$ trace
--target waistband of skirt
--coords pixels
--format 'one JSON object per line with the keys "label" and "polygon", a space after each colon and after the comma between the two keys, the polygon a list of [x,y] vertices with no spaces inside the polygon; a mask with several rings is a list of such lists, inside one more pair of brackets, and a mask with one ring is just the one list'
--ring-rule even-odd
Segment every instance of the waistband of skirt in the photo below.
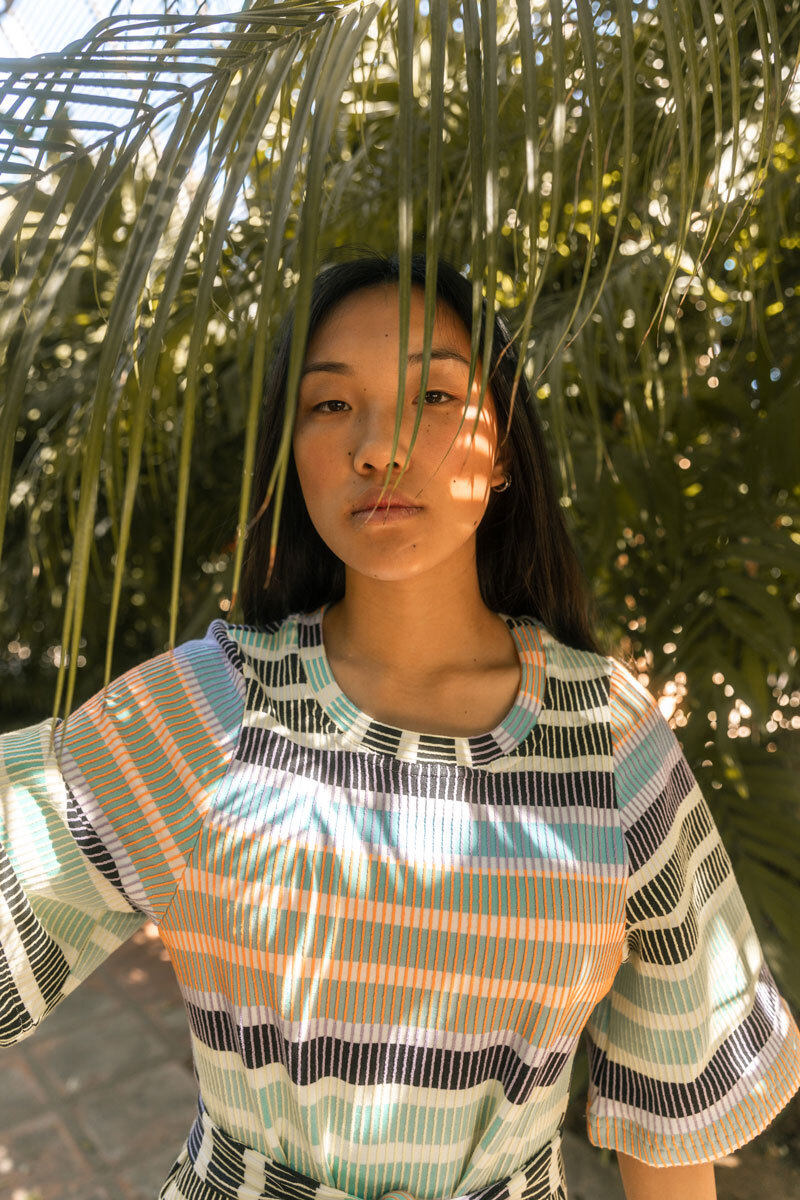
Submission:
{"label": "waistband of skirt", "polygon": [[[181,1156],[170,1177],[173,1187],[167,1194],[175,1200],[210,1197],[228,1200],[364,1200],[364,1198],[320,1182],[270,1158],[238,1141],[212,1121],[199,1096],[198,1112]],[[516,1171],[502,1179],[475,1190],[439,1200],[566,1200],[560,1128],[557,1135]],[[412,1193],[394,1188],[374,1200],[419,1200]]]}

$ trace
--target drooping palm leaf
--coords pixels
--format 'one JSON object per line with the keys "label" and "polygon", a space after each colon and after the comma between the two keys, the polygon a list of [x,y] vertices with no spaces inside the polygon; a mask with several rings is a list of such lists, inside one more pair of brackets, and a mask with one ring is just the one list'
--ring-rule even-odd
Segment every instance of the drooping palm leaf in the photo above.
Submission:
{"label": "drooping palm leaf", "polygon": [[[0,427],[0,502],[9,494],[13,440],[27,376],[57,289],[86,238],[87,222],[73,219],[71,237],[54,230],[81,147],[64,150],[59,120],[68,101],[92,102],[91,83],[129,84],[132,70],[142,89],[136,101],[116,94],[105,100],[130,112],[123,130],[141,136],[167,104],[178,110],[171,139],[154,173],[115,293],[86,443],[79,512],[63,633],[70,668],[66,703],[71,706],[101,462],[103,431],[111,415],[115,370],[131,351],[132,315],[153,262],[166,243],[174,248],[152,329],[141,335],[138,351],[146,367],[134,409],[134,429],[119,537],[106,676],[110,676],[113,636],[140,461],[142,434],[156,364],[154,355],[179,284],[180,272],[232,145],[240,147],[206,245],[198,308],[186,367],[169,640],[174,645],[199,364],[225,225],[248,176],[248,163],[275,104],[279,84],[328,37],[328,63],[312,126],[304,210],[299,214],[298,348],[292,353],[281,464],[275,483],[280,499],[288,455],[309,273],[317,263],[317,239],[303,218],[321,192],[329,141],[341,95],[379,6],[285,3],[254,5],[224,22],[224,40],[202,38],[220,30],[216,17],[110,18],[63,54],[27,64],[6,62],[6,122],[16,135],[5,147],[5,170],[39,182],[61,176],[47,215],[27,242],[21,235],[31,185],[8,185],[18,205],[10,225],[20,240],[20,262],[0,335],[5,346],[11,343],[23,300],[33,305],[24,348],[17,345]],[[523,334],[526,338],[558,230],[564,155],[572,123],[576,142],[585,123],[591,166],[591,221],[580,284],[559,336],[549,340],[549,359],[557,355],[578,313],[589,282],[602,200],[603,113],[612,84],[600,88],[598,30],[607,38],[611,8],[597,20],[587,0],[550,0],[549,7],[535,5],[536,35],[525,5],[516,8],[522,90],[530,111],[525,113],[527,207],[535,219],[540,133],[537,106],[538,83],[531,43],[552,51],[552,191],[543,269],[538,270],[538,229],[528,227],[528,295]],[[603,54],[606,79],[620,73],[623,80],[622,202],[627,198],[632,157],[633,27],[664,40],[679,151],[680,181],[679,240],[660,299],[662,316],[685,248],[701,170],[700,113],[704,97],[692,12],[683,4],[660,3],[656,14],[621,3],[617,8],[620,60]],[[475,317],[484,286],[494,307],[498,264],[499,204],[497,45],[501,12],[492,4],[463,3],[469,134],[471,240]],[[408,307],[407,263],[412,240],[412,56],[431,43],[415,5],[382,8],[381,21],[398,26],[400,175],[398,245],[401,261],[401,309]],[[765,99],[757,173],[763,168],[776,128],[782,62],[775,6],[755,2],[747,15],[755,24],[764,69],[759,88]],[[207,166],[177,237],[172,209],[190,166],[206,136],[211,140]],[[106,153],[93,172],[98,202],[107,198],[124,141],[114,129],[104,134]],[[271,213],[265,256],[274,268],[283,239],[290,200],[283,189],[281,209]],[[567,122],[566,78],[568,46],[573,77],[585,80],[581,121]],[[39,161],[51,148],[44,99],[59,97],[51,120],[59,159],[46,170],[22,157],[25,150],[35,147]],[[718,50],[712,39],[715,177],[722,138]],[[620,237],[625,210],[621,203],[610,253],[583,324],[597,307]],[[233,591],[237,587],[250,475],[245,470]],[[599,469],[605,451],[595,391],[590,389]],[[252,458],[257,388],[251,394],[246,469]],[[29,125],[20,114],[24,97],[36,90],[39,103]],[[733,49],[743,17],[723,5]],[[199,76],[189,95],[174,80],[178,67]],[[456,6],[436,3],[432,17],[440,31]],[[487,322],[481,402],[487,385],[491,324]],[[59,245],[48,272],[39,272],[50,239]],[[438,178],[433,175],[430,213],[439,214]],[[707,3],[703,10],[706,39],[716,31]],[[734,100],[738,99],[737,63],[730,68]],[[107,48],[130,37],[124,56]],[[155,44],[143,47],[132,39],[148,32]],[[442,105],[435,114],[440,131],[431,141],[441,142]],[[352,23],[359,7],[363,9],[353,37]],[[91,122],[72,122],[75,133]],[[302,129],[303,111],[292,117]],[[337,75],[335,96],[328,88]]]}

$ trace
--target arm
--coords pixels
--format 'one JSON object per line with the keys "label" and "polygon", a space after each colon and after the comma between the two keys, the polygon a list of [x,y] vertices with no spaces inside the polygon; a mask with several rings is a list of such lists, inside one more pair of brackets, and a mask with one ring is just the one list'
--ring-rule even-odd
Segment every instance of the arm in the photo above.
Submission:
{"label": "arm", "polygon": [[681,1166],[654,1167],[638,1159],[618,1151],[617,1157],[626,1200],[717,1200],[713,1162]]}
{"label": "arm", "polygon": [[88,822],[62,776],[51,741],[51,721],[0,736],[0,1046],[10,1045],[31,1034],[50,1011],[138,928],[147,919],[126,894],[108,852]]}
{"label": "arm", "polygon": [[216,789],[232,757],[243,713],[244,683],[213,633],[149,660],[127,672],[53,728],[52,720],[0,736],[0,1046],[10,1045],[33,1033],[52,1009],[149,918],[159,922],[174,898]]}
{"label": "arm", "polygon": [[[587,1118],[589,1141],[619,1152],[622,1181],[629,1198],[715,1195],[709,1166],[761,1134],[800,1086],[800,1032],[771,974],[713,816],[675,736],[653,698],[621,664],[613,662],[609,689],[615,801],[629,862],[623,955],[612,985],[587,1021],[590,1072]],[[694,1164],[710,1181],[700,1193]]]}

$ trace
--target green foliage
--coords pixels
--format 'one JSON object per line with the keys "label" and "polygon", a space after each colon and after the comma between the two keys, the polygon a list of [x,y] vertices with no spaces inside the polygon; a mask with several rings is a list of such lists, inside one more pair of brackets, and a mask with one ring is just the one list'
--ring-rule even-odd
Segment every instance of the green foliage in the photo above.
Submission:
{"label": "green foliage", "polygon": [[[800,577],[800,473],[798,467],[800,236],[800,85],[792,78],[799,8],[779,0],[643,3],[434,3],[428,5],[253,4],[199,58],[196,19],[176,18],[169,28],[170,52],[195,79],[187,94],[152,51],[127,43],[124,18],[104,22],[48,74],[29,63],[6,83],[32,90],[57,76],[73,90],[111,35],[143,88],[123,136],[107,136],[90,158],[63,114],[40,101],[42,163],[13,154],[21,181],[7,187],[0,232],[0,511],[6,518],[0,589],[0,725],[17,728],[60,706],[67,666],[67,710],[133,664],[200,633],[214,616],[238,617],[235,600],[263,374],[277,324],[296,290],[298,338],[285,412],[289,432],[312,274],[320,264],[365,245],[407,257],[420,247],[450,258],[510,320],[546,427],[569,519],[598,602],[608,650],[622,654],[665,705],[717,819],[763,943],[787,994],[800,1003],[796,924],[800,879],[797,855]],[[148,158],[149,96],[177,119],[157,159]]]}

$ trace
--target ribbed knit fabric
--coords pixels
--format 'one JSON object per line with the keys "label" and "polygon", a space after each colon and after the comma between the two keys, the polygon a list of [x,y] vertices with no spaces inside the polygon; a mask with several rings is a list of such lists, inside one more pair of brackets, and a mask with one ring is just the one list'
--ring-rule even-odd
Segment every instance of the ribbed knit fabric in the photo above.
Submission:
{"label": "ribbed knit fabric", "polygon": [[567,648],[534,619],[504,616],[523,665],[519,694],[506,719],[482,737],[454,738],[412,733],[374,721],[340,692],[324,651],[321,608],[260,629],[213,620],[205,636],[132,669],[58,725],[50,748],[51,721],[0,737],[0,1041],[6,1045],[31,1034],[52,1008],[149,917],[157,922],[186,1004],[200,1094],[200,1115],[161,1191],[162,1200],[275,1197],[442,1200],[474,1195],[497,1200],[564,1200],[561,1134],[573,1060],[585,1030],[590,1060],[589,1138],[659,1166],[723,1157],[761,1132],[800,1087],[800,1035],[768,968],[707,804],[655,699],[615,659]]}

